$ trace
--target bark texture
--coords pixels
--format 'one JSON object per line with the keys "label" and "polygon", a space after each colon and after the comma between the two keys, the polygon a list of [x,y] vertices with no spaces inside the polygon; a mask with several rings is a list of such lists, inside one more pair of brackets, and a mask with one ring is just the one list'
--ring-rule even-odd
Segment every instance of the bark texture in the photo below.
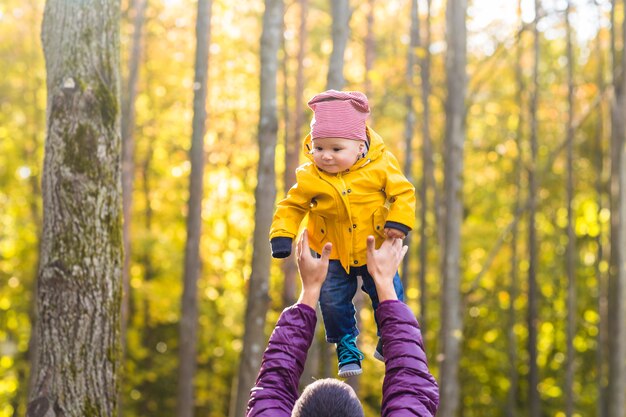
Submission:
{"label": "bark texture", "polygon": [[119,79],[119,2],[114,0],[87,0],[80,2],[65,0],[48,0],[45,7],[42,34],[47,76],[47,127],[43,179],[44,222],[41,244],[41,262],[38,274],[38,293],[37,358],[33,365],[33,381],[27,417],[55,417],[116,416],[122,262],[121,159]]}

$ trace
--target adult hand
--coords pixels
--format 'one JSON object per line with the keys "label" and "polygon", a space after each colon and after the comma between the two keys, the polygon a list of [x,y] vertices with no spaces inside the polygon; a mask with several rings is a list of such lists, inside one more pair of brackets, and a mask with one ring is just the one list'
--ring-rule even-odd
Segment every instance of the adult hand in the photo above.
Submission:
{"label": "adult hand", "polygon": [[375,249],[375,240],[373,236],[368,236],[367,241],[367,267],[370,274],[373,278],[378,294],[379,301],[391,300],[398,299],[394,288],[393,281],[394,277],[403,258],[408,250],[408,246],[402,244],[402,240],[397,238],[387,238],[382,244],[378,250]]}
{"label": "adult hand", "polygon": [[302,284],[302,290],[298,302],[308,305],[315,308],[318,301],[322,285],[326,277],[328,271],[329,259],[332,247],[330,242],[324,245],[320,258],[315,258],[311,253],[308,240],[308,231],[305,229],[298,240],[296,248],[296,260]]}

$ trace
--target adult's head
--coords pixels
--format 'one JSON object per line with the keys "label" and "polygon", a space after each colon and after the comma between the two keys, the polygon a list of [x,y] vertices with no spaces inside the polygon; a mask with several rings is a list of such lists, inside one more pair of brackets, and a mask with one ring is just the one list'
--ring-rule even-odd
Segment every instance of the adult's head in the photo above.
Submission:
{"label": "adult's head", "polygon": [[364,413],[363,408],[353,389],[345,383],[333,378],[319,379],[307,386],[297,401],[292,412],[292,417],[363,417]]}

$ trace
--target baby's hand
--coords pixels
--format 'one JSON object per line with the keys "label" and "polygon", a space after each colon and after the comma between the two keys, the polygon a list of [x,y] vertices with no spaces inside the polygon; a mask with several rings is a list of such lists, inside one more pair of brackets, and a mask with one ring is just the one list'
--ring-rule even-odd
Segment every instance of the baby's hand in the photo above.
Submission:
{"label": "baby's hand", "polygon": [[387,237],[390,238],[396,238],[403,239],[405,238],[405,234],[401,231],[393,228],[385,228],[384,231]]}

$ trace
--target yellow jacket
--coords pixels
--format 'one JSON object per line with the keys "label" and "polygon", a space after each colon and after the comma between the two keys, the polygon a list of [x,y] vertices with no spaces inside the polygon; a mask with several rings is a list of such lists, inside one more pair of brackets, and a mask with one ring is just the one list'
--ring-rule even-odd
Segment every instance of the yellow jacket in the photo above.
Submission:
{"label": "yellow jacket", "polygon": [[[384,227],[400,229],[406,233],[415,226],[415,189],[402,173],[397,160],[385,147],[383,139],[368,126],[367,133],[370,143],[369,150],[364,159],[359,159],[349,170],[336,174],[329,174],[316,167],[310,152],[312,148],[310,135],[305,138],[302,149],[310,160],[296,169],[296,183],[289,191],[286,197],[279,202],[274,216],[270,232],[273,249],[276,238],[294,238],[305,215],[309,213],[307,226],[311,248],[320,254],[325,242],[333,243],[330,259],[339,259],[346,272],[352,266],[366,265],[366,236],[373,235],[376,239],[376,248],[380,246],[385,238]],[[289,256],[291,246],[289,240],[289,251],[279,257]]]}

